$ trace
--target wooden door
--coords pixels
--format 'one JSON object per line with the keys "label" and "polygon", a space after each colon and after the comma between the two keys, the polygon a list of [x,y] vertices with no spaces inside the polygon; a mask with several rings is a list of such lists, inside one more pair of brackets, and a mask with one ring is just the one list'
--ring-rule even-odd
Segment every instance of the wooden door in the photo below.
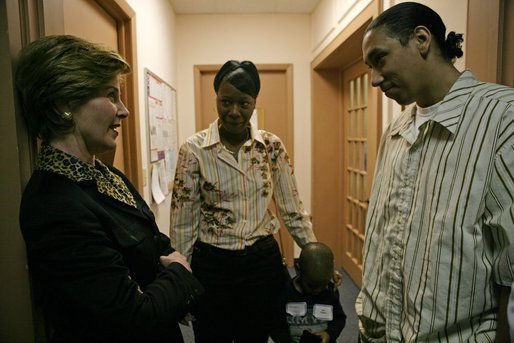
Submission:
{"label": "wooden door", "polygon": [[341,207],[343,224],[342,231],[343,253],[342,257],[343,267],[360,286],[362,267],[362,251],[364,239],[365,227],[375,161],[378,132],[375,117],[370,118],[370,110],[371,86],[369,80],[369,71],[365,64],[359,61],[342,72],[343,110],[342,116],[343,132],[342,148],[343,154],[342,196]]}
{"label": "wooden door", "polygon": [[467,31],[464,37],[466,44],[466,51],[464,56],[467,68],[470,68],[479,80],[498,83],[514,87],[514,0],[469,0],[467,18]]}
{"label": "wooden door", "polygon": [[501,56],[501,74],[498,82],[510,87],[514,87],[514,0],[503,0],[503,19],[501,16],[501,27],[500,31],[502,35]]}
{"label": "wooden door", "polygon": [[[279,136],[284,143],[292,162],[294,157],[293,144],[293,110],[292,87],[292,66],[288,64],[270,65],[257,65],[261,81],[261,89],[256,101],[256,108],[259,113],[259,128],[269,131]],[[195,90],[196,124],[197,131],[207,128],[218,116],[216,109],[216,96],[213,86],[214,77],[221,65],[196,65],[195,70]],[[291,237],[282,223],[280,235],[276,235],[277,240],[281,241],[284,255],[288,264],[292,267],[294,255],[294,245]]]}
{"label": "wooden door", "polygon": [[[113,50],[118,50],[118,37],[116,20],[110,15],[95,1],[85,1],[69,0],[63,2],[64,20],[64,33],[74,35],[104,45]],[[123,137],[123,125],[118,131],[119,135],[116,141],[116,148],[106,152],[96,155],[103,162],[112,165],[123,172],[125,171]]]}
{"label": "wooden door", "polygon": [[132,73],[127,75],[121,90],[121,97],[130,113],[129,117],[123,121],[117,143],[116,153],[113,151],[102,154],[99,158],[123,171],[141,193],[143,192],[143,179],[141,159],[140,128],[138,112],[137,65],[135,38],[135,13],[130,7],[125,0],[53,0],[41,2],[39,18],[42,30],[41,35],[62,34],[72,34],[104,45],[119,52],[129,63],[133,69]]}
{"label": "wooden door", "polygon": [[[365,212],[369,186],[372,181],[374,166],[381,130],[382,119],[380,106],[382,97],[380,90],[372,87],[365,79],[366,70],[362,58],[362,41],[365,30],[369,24],[381,11],[381,1],[373,0],[311,63],[312,71],[312,174],[313,178],[312,197],[313,223],[317,237],[321,241],[327,243],[334,252],[336,267],[341,267],[346,270],[354,282],[360,287],[362,281],[360,245],[362,241]],[[357,121],[349,121],[363,111],[367,113],[366,121],[360,116],[359,133],[355,128]],[[353,153],[358,149],[360,156],[367,152],[365,161],[361,156],[358,165],[355,158],[348,156]],[[351,92],[356,96],[359,88],[359,103],[350,104]],[[365,185],[358,188],[361,193],[357,193],[357,180]],[[348,166],[350,160],[352,165]],[[356,200],[352,203],[354,196]]]}

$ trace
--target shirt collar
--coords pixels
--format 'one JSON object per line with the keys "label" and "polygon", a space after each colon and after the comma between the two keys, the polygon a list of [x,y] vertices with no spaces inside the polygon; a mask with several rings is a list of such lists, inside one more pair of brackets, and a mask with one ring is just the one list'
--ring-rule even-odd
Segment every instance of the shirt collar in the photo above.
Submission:
{"label": "shirt collar", "polygon": [[99,160],[95,160],[95,166],[82,161],[76,157],[68,154],[47,144],[43,144],[41,148],[36,166],[36,170],[49,171],[61,175],[75,182],[96,181],[96,187],[99,192],[119,201],[127,204],[133,207],[138,208],[135,199],[125,183],[119,175],[115,174],[104,164]]}
{"label": "shirt collar", "polygon": [[[219,119],[217,119],[211,123],[206,131],[206,137],[202,145],[204,149],[221,143],[219,131]],[[249,123],[250,127],[250,139],[260,142],[263,146],[265,144],[264,140],[260,132],[256,127]]]}
{"label": "shirt collar", "polygon": [[[35,169],[38,170],[49,171],[64,176],[69,179],[76,182],[89,181],[94,179],[95,171],[95,167],[88,163],[82,161],[76,157],[68,154],[47,144],[43,144],[40,151]],[[106,168],[101,161],[97,160],[95,161],[102,169]]]}
{"label": "shirt collar", "polygon": [[[455,133],[465,109],[465,104],[473,90],[473,86],[478,83],[473,73],[469,70],[464,70],[441,102],[436,113],[431,120],[443,126],[453,134]],[[391,126],[390,135],[404,134],[405,130],[408,130],[416,113],[416,106],[414,104],[408,106],[399,118],[393,122]]]}

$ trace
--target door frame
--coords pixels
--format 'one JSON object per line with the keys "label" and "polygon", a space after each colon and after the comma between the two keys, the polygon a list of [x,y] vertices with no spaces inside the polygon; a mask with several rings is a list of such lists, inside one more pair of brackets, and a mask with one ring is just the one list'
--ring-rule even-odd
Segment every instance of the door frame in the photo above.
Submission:
{"label": "door frame", "polygon": [[[366,27],[381,11],[381,0],[374,0],[356,17],[339,34],[311,63],[312,93],[312,115],[311,120],[312,134],[312,207],[313,223],[318,240],[324,242],[331,247],[334,253],[336,266],[344,266],[345,262],[343,258],[344,250],[343,234],[345,219],[341,209],[346,201],[343,196],[344,188],[343,180],[344,168],[344,157],[341,142],[344,135],[344,130],[341,113],[342,109],[342,86],[341,72],[358,61],[362,61],[362,41]],[[380,129],[382,120],[381,93],[374,87],[370,92],[368,101],[376,116],[376,125]],[[361,275],[351,275],[354,282],[360,286],[361,282]],[[377,128],[377,136],[374,140],[378,146],[381,130]],[[375,152],[379,146],[369,149]],[[374,116],[370,114],[369,121]]]}
{"label": "door frame", "polygon": [[0,273],[5,276],[0,284],[0,341],[12,341],[33,342],[36,331],[31,297],[31,293],[24,242],[19,225],[19,207],[24,186],[27,182],[32,172],[32,159],[33,151],[36,147],[29,137],[15,93],[14,78],[16,58],[19,51],[37,30],[25,23],[35,14],[29,11],[33,6],[32,2],[27,0],[11,1],[0,1],[0,72],[3,76],[0,80],[0,110],[2,114],[0,118],[0,136],[2,140],[0,147],[0,154],[4,162],[0,166],[0,190],[1,196],[0,217],[2,221],[0,236],[2,259],[0,263]]}
{"label": "door frame", "polygon": [[487,1],[479,0],[469,0],[468,5],[466,38],[466,67],[471,69],[479,80],[503,84],[514,88],[514,38],[513,31],[514,25],[513,21],[514,13],[514,0],[491,0]]}

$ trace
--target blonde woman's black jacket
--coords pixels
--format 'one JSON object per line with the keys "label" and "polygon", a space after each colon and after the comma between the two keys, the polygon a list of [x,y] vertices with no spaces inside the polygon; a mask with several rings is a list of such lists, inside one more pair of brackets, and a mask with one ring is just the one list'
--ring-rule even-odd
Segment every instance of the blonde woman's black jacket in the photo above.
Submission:
{"label": "blonde woman's black jacket", "polygon": [[181,265],[175,262],[165,268],[160,265],[158,256],[170,254],[173,250],[168,237],[159,232],[153,214],[134,187],[122,173],[112,168],[113,172],[121,176],[133,194],[137,204],[137,209],[98,192],[95,181],[75,182],[63,176],[48,171],[35,171],[24,191],[20,212],[20,224],[26,244],[30,274],[32,279],[36,305],[41,306],[48,322],[50,341],[55,342],[183,342],[177,321],[189,312],[203,292],[202,285]]}

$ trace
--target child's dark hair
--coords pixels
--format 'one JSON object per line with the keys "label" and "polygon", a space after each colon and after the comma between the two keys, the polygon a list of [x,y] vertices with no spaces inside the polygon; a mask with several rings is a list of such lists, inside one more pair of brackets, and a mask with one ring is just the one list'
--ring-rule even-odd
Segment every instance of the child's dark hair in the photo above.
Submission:
{"label": "child's dark hair", "polygon": [[298,262],[298,266],[299,270],[303,273],[307,272],[309,273],[316,272],[317,274],[329,276],[333,275],[334,265],[334,256],[331,250],[328,246],[323,243],[319,242],[312,242],[304,246],[301,252]]}

